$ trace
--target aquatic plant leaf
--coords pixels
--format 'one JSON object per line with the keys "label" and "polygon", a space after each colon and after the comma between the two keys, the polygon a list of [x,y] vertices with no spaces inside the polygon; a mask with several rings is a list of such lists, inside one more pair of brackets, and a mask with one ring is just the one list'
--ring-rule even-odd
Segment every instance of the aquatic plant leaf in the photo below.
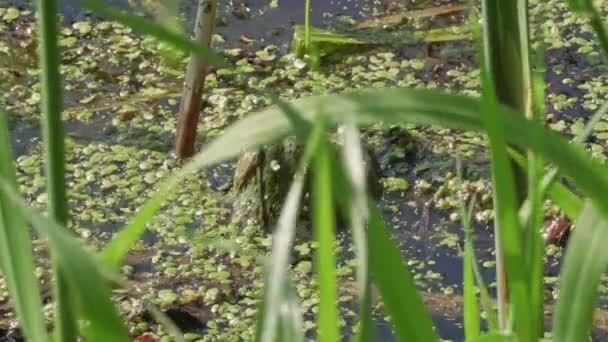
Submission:
{"label": "aquatic plant leaf", "polygon": [[[48,341],[46,331],[39,286],[36,278],[30,231],[23,214],[16,210],[16,205],[11,202],[4,192],[0,191],[0,269],[4,278],[18,317],[23,327],[23,334],[32,341]],[[9,136],[7,117],[4,112],[0,110],[0,177],[8,186],[11,192],[17,193],[18,191],[16,175]]]}
{"label": "aquatic plant leaf", "polygon": [[374,203],[370,202],[369,207],[370,214],[368,231],[369,243],[369,259],[371,276],[381,294],[388,314],[395,329],[398,341],[413,341],[428,342],[437,341],[430,316],[426,310],[411,275],[408,271],[398,248],[386,229],[382,215]]}
{"label": "aquatic plant leaf", "polygon": [[178,49],[194,53],[207,62],[218,66],[222,66],[226,64],[223,58],[216,54],[212,49],[202,46],[191,40],[186,38],[172,30],[161,25],[155,24],[139,16],[123,11],[99,1],[93,0],[73,0],[85,8],[117,21],[138,31],[144,34],[148,34],[171,44]]}
{"label": "aquatic plant leaf", "polygon": [[553,321],[553,336],[555,341],[582,341],[587,339],[593,323],[593,314],[597,302],[600,280],[608,265],[608,251],[606,247],[606,232],[608,225],[605,215],[601,214],[594,203],[587,201],[572,233],[565,256],[559,284],[560,296],[555,309],[555,315]]}
{"label": "aquatic plant leaf", "polygon": [[74,304],[78,317],[85,322],[81,329],[83,334],[87,341],[97,342],[108,341],[129,341],[128,332],[111,299],[111,292],[106,283],[104,278],[100,272],[101,268],[95,258],[85,250],[78,239],[70,235],[65,228],[54,221],[41,215],[38,211],[28,207],[4,180],[0,180],[0,190],[9,201],[15,205],[15,209],[27,218],[32,225],[38,232],[47,237],[57,263],[62,270],[65,277],[71,298],[70,302]]}

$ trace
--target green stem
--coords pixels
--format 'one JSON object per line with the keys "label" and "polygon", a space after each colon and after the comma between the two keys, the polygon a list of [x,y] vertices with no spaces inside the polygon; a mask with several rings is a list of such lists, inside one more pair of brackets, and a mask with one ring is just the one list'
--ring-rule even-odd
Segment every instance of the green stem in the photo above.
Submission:
{"label": "green stem", "polygon": [[[39,58],[41,69],[41,83],[43,122],[43,137],[46,149],[46,171],[49,215],[59,223],[66,226],[68,218],[67,199],[65,185],[64,129],[62,119],[62,101],[63,103],[60,69],[60,54],[57,42],[57,31],[58,27],[57,18],[57,0],[38,0],[38,22],[40,33],[40,45]],[[54,286],[54,292],[56,303],[55,324],[57,341],[76,341],[78,335],[77,322],[72,311],[73,307],[69,296],[68,285],[56,260],[53,258],[53,267],[56,279]]]}
{"label": "green stem", "polygon": [[311,4],[311,0],[306,0],[305,13],[305,47],[308,54],[310,47],[310,24]]}
{"label": "green stem", "polygon": [[[495,93],[499,102],[530,118],[533,114],[532,101],[532,87],[529,56],[528,35],[527,0],[498,1],[490,0],[482,0],[484,58],[483,62],[493,85]],[[509,298],[503,253],[500,240],[501,232],[500,224],[495,224],[496,250],[496,265],[497,271],[499,324],[501,329],[505,329],[507,325],[507,309]],[[525,172],[512,162],[515,178],[517,204],[521,205],[526,199],[527,185]]]}

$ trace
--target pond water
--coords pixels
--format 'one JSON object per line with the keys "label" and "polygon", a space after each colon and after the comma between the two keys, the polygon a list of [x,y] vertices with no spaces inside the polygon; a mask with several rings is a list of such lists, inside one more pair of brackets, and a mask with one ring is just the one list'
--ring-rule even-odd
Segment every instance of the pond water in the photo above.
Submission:
{"label": "pond water", "polygon": [[[157,46],[119,26],[102,27],[102,21],[64,0],[61,7],[68,29],[76,22],[92,22],[93,30],[84,34],[76,29],[63,32],[66,123],[68,139],[68,177],[74,229],[91,245],[100,246],[131,217],[159,181],[180,165],[170,157],[183,64],[176,66],[163,62]],[[384,46],[357,52],[337,63],[327,65],[322,76],[294,67],[293,60],[280,58],[288,52],[294,23],[303,23],[304,0],[281,0],[254,0],[250,1],[221,1],[219,14],[224,24],[218,28],[217,50],[241,49],[234,55],[226,54],[237,67],[218,71],[209,81],[208,110],[199,126],[201,144],[214,138],[234,121],[270,103],[266,90],[290,99],[322,92],[338,92],[354,88],[391,86],[440,87],[475,96],[478,90],[478,73],[468,40],[396,47]],[[462,271],[460,251],[464,232],[454,218],[459,190],[454,178],[454,154],[464,159],[466,177],[480,197],[487,196],[476,211],[475,246],[484,279],[494,288],[493,237],[491,226],[487,154],[483,139],[478,135],[431,127],[377,127],[366,128],[364,137],[380,161],[385,191],[381,204],[387,222],[426,301],[441,338],[458,341],[464,340],[461,315]],[[219,339],[237,335],[246,340],[251,329],[255,304],[261,290],[260,270],[255,258],[268,252],[270,237],[254,229],[239,231],[229,226],[230,206],[226,192],[232,182],[233,163],[228,162],[191,176],[151,225],[141,244],[129,256],[124,271],[143,292],[142,299],[156,302],[179,317],[188,316],[201,324],[187,327],[199,334],[216,334]],[[557,38],[552,37],[547,52],[548,124],[567,135],[575,134],[594,108],[606,98],[606,68],[597,63],[597,46],[588,32],[575,22],[563,28],[551,24],[571,17],[562,1],[552,0],[546,3],[532,0],[532,11],[548,10],[552,18],[541,26],[547,31],[557,30]],[[26,72],[35,66],[26,64],[0,86],[12,126],[11,133],[22,189],[33,206],[45,208],[42,178],[35,79]],[[385,14],[384,2],[345,0],[341,1],[313,1],[312,25],[324,28],[344,28],[345,22],[366,20]],[[313,246],[307,241],[297,241],[294,280],[308,321],[316,306],[316,279],[307,268]],[[546,288],[548,305],[553,303],[561,253],[555,246],[547,248]],[[26,13],[17,21],[5,21],[0,34],[4,42],[23,42],[32,18]],[[339,269],[341,281],[353,281],[352,251],[349,236],[342,236]],[[597,158],[605,159],[608,123],[604,121],[587,145]],[[346,287],[340,291],[347,337],[353,324],[352,290]],[[414,28],[440,27],[461,19],[462,14],[411,22]],[[379,341],[391,341],[395,339],[378,306]],[[177,302],[163,303],[157,298],[160,291],[171,290],[184,299],[181,307]],[[187,27],[191,27],[194,1],[181,5]],[[145,314],[127,309],[136,332]],[[0,0],[0,7],[29,7],[25,2]],[[7,294],[0,289],[0,313],[6,313]],[[270,61],[260,60],[259,50],[277,56]],[[455,1],[436,1],[423,6],[445,6]],[[111,0],[113,5],[130,9],[127,1]],[[140,298],[121,298],[123,305],[132,304]],[[236,240],[237,250],[220,244]],[[607,306],[605,290],[601,295],[600,308]],[[414,139],[415,149],[405,148],[410,138]],[[597,341],[608,330],[600,326]],[[548,209],[548,219],[559,214]],[[209,240],[219,244],[207,248]],[[8,68],[0,62],[0,71]]]}

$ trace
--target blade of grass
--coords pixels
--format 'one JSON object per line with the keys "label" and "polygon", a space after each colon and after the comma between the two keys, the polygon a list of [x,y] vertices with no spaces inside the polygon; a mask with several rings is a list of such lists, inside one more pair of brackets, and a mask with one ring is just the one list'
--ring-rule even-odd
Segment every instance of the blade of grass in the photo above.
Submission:
{"label": "blade of grass", "polygon": [[[560,209],[564,211],[568,217],[574,219],[579,216],[582,209],[583,201],[569,189],[559,182],[554,182],[557,175],[557,169],[553,169],[546,174],[539,183],[541,194],[546,193],[552,201],[560,207]],[[520,153],[512,149],[509,149],[509,156],[521,167],[526,169],[527,162],[526,158]],[[530,204],[527,200],[522,206],[520,210],[520,217],[524,218],[530,216]],[[542,170],[538,170],[539,174]]]}
{"label": "blade of grass", "polygon": [[[460,197],[459,202],[462,224],[465,235],[465,243],[463,255],[463,286],[464,308],[464,330],[466,339],[476,339],[480,334],[480,314],[477,299],[475,285],[475,277],[473,267],[475,260],[474,250],[472,245],[473,233],[471,223],[471,219],[476,198],[472,198],[467,209],[464,197]],[[459,184],[459,189],[462,189],[462,170],[460,158],[456,158],[456,165]]]}
{"label": "blade of grass", "polygon": [[171,44],[176,48],[185,51],[193,53],[210,64],[221,66],[226,65],[224,59],[218,55],[211,49],[200,45],[163,26],[155,24],[143,18],[118,9],[96,0],[73,0],[89,10],[98,13],[106,17],[117,21],[143,34],[148,34]]}
{"label": "blade of grass", "polygon": [[359,313],[361,325],[360,331],[358,335],[358,340],[362,342],[374,340],[374,335],[371,313],[371,289],[368,272],[368,261],[367,238],[365,228],[365,224],[368,218],[367,201],[366,174],[358,128],[353,122],[348,122],[344,127],[344,159],[345,169],[348,174],[352,189],[350,217],[354,240],[358,259],[357,272],[357,279],[358,289],[360,296],[360,309]]}
{"label": "blade of grass", "polygon": [[[533,330],[529,321],[526,316],[528,301],[528,287],[525,281],[525,272],[522,268],[523,262],[522,258],[523,252],[521,230],[518,217],[519,208],[517,202],[517,196],[513,171],[507,152],[507,147],[505,137],[503,119],[499,113],[497,116],[495,109],[498,105],[494,92],[491,79],[482,67],[482,115],[485,123],[490,145],[492,178],[494,193],[495,226],[496,244],[497,274],[504,272],[500,269],[501,259],[504,260],[504,269],[508,275],[506,281],[509,291],[509,300],[513,310],[513,316],[515,320],[516,333],[520,341],[534,341],[538,336],[533,336]],[[499,297],[499,313],[500,311],[500,303],[505,306],[507,298]],[[501,328],[506,329],[505,322],[501,322]],[[512,308],[504,308],[503,314]]]}
{"label": "blade of grass", "polygon": [[[559,174],[559,168],[553,168],[551,171],[547,172],[539,183],[540,193],[543,194],[547,193],[550,198],[564,211],[567,216],[574,220],[579,217],[584,202],[575,194],[561,183],[556,181]],[[587,140],[594,130],[595,126],[608,111],[608,102],[606,102],[596,111],[586,125],[584,130],[572,140],[574,144],[581,144]],[[516,161],[520,167],[524,168],[526,164],[525,158],[518,152],[509,148],[509,153],[512,159]],[[526,212],[530,210],[528,202],[525,202],[520,211],[520,216],[530,215]]]}
{"label": "blade of grass", "polygon": [[337,284],[335,266],[336,262],[334,254],[334,236],[335,228],[331,170],[332,166],[327,142],[322,140],[318,148],[314,163],[315,167],[313,189],[313,217],[315,237],[319,244],[318,252],[318,265],[320,297],[318,320],[318,335],[319,341],[333,342],[339,340],[337,298]]}
{"label": "blade of grass", "polygon": [[[476,338],[480,333],[480,328],[479,309],[477,304],[477,300],[475,286],[475,278],[473,270],[474,256],[473,257],[474,251],[471,245],[472,236],[470,222],[470,215],[465,221],[463,218],[463,225],[468,233],[467,232],[468,237],[465,241],[465,244],[463,260],[463,280],[464,286],[463,290],[464,302],[464,318],[465,336],[468,338]],[[467,211],[462,213],[468,215]],[[464,210],[464,203],[463,205],[463,212]]]}
{"label": "blade of grass", "polygon": [[[45,158],[46,188],[48,196],[48,211],[50,216],[62,225],[67,225],[68,213],[65,178],[64,131],[62,116],[62,107],[63,101],[61,79],[59,71],[60,65],[60,54],[57,42],[57,14],[58,0],[38,0],[37,5],[38,11],[37,15],[39,31],[39,60],[41,68],[41,89],[43,121],[43,138],[46,151]],[[53,267],[55,278],[53,285],[54,290],[55,310],[54,324],[56,337],[59,341],[76,341],[78,334],[77,319],[73,311],[74,307],[71,298],[63,270],[53,260]],[[51,250],[51,254],[54,258],[55,251]]]}
{"label": "blade of grass", "polygon": [[310,28],[311,2],[313,0],[305,0],[305,48],[307,53],[309,53],[310,46],[311,42],[310,32]]}
{"label": "blade of grass", "polygon": [[286,295],[280,309],[280,331],[279,335],[280,337],[279,341],[286,341],[301,342],[305,341],[302,317],[302,312],[298,304],[298,296],[291,280],[286,278],[285,278],[283,291]]}
{"label": "blade of grass", "polygon": [[[22,325],[24,334],[27,339],[34,341],[48,341],[38,283],[36,275],[29,228],[26,223],[24,216],[15,209],[15,205],[0,191],[0,269],[2,273],[16,310],[17,316]],[[18,188],[10,141],[6,114],[0,110],[0,178],[6,181],[12,192],[18,192]]]}
{"label": "blade of grass", "polygon": [[[544,161],[535,153],[529,151],[527,171],[528,179],[528,196],[524,204],[530,203],[530,215],[520,224],[525,228],[524,237],[524,247],[528,278],[530,302],[529,307],[533,332],[531,334],[538,337],[543,336],[544,324],[544,242],[540,232],[543,221],[544,212],[542,207],[545,194],[542,187],[543,167]],[[544,61],[545,51],[543,40],[541,39],[540,45],[537,49],[535,62],[536,70],[533,75],[534,97],[534,114],[532,120],[542,125],[544,121],[545,111],[545,65]]]}
{"label": "blade of grass", "polygon": [[323,128],[321,124],[316,126],[313,133],[309,136],[309,140],[305,150],[304,157],[301,161],[279,217],[276,229],[273,236],[272,253],[272,262],[268,268],[268,275],[266,283],[266,292],[264,298],[264,312],[262,320],[263,322],[258,333],[259,341],[267,342],[271,342],[275,341],[276,332],[280,314],[279,308],[283,305],[285,300],[284,285],[288,278],[289,254],[295,233],[297,217],[305,181],[305,173],[306,167],[317,149],[323,133]]}
{"label": "blade of grass", "polygon": [[558,342],[567,341],[583,341],[587,339],[592,325],[592,319],[598,296],[598,287],[600,283],[601,276],[605,271],[608,264],[608,251],[605,238],[608,227],[608,221],[598,211],[593,204],[587,202],[576,224],[576,229],[573,230],[566,253],[560,278],[560,297],[556,305],[553,321],[553,339]]}
{"label": "blade of grass", "polygon": [[95,342],[118,341],[128,341],[128,332],[111,299],[111,293],[105,282],[96,259],[86,252],[79,240],[68,233],[65,228],[52,219],[45,218],[35,210],[27,207],[23,200],[15,193],[6,181],[0,178],[0,192],[14,204],[18,212],[26,217],[36,230],[48,238],[51,250],[54,251],[57,264],[63,271],[69,292],[72,297],[75,309],[83,323],[83,335],[87,341]]}
{"label": "blade of grass", "polygon": [[437,341],[430,316],[427,312],[415,286],[413,279],[408,271],[398,248],[386,230],[380,211],[376,208],[375,204],[370,202],[368,208],[370,213],[368,234],[369,238],[369,251],[370,263],[369,268],[374,281],[380,292],[396,333],[397,341],[429,342]]}

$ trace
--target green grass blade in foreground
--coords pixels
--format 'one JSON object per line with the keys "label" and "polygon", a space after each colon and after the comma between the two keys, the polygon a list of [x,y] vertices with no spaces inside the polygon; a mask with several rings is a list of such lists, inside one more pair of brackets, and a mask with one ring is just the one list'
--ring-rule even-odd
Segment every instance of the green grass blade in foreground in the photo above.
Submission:
{"label": "green grass blade in foreground", "polygon": [[[23,215],[16,209],[14,204],[0,191],[0,267],[13,303],[25,337],[32,341],[46,341],[47,337],[42,305],[38,283],[36,275],[29,228]],[[0,110],[0,178],[6,182],[12,192],[18,192],[16,175],[9,136],[7,117],[5,113]]]}
{"label": "green grass blade in foreground", "polygon": [[319,285],[320,299],[318,315],[318,339],[322,342],[329,342],[338,341],[340,336],[338,328],[337,288],[336,269],[336,262],[334,254],[334,241],[335,227],[334,216],[335,212],[333,203],[331,170],[332,164],[330,157],[328,144],[326,140],[322,140],[317,150],[314,161],[313,204],[313,218],[315,239],[319,243],[317,264],[319,276]]}
{"label": "green grass blade in foreground", "polygon": [[291,186],[281,212],[276,229],[273,236],[272,253],[272,263],[268,263],[268,274],[264,299],[264,312],[262,320],[264,324],[260,327],[261,331],[258,334],[260,337],[259,341],[268,342],[274,342],[276,339],[280,310],[284,297],[284,288],[283,284],[288,276],[287,271],[289,264],[289,255],[295,231],[296,222],[300,199],[302,194],[304,183],[304,176],[301,174],[297,174]]}
{"label": "green grass blade in foreground", "polygon": [[[473,246],[473,242],[471,220],[475,203],[474,196],[470,201],[468,209],[464,198],[459,197],[459,202],[460,212],[463,230],[465,234],[465,241],[463,255],[463,286],[464,308],[464,330],[466,339],[473,339],[478,337],[480,333],[480,314],[476,295],[475,278],[473,266],[476,261]],[[462,169],[459,157],[456,161],[459,189],[462,190]]]}
{"label": "green grass blade in foreground", "polygon": [[111,293],[99,269],[97,260],[85,251],[79,240],[68,233],[65,228],[54,221],[44,217],[35,210],[28,207],[18,195],[14,193],[9,184],[0,179],[0,192],[14,204],[18,212],[26,217],[37,231],[49,239],[50,249],[54,252],[58,264],[64,272],[65,278],[79,318],[87,323],[83,325],[83,334],[86,340],[90,342],[125,341],[129,340],[126,328],[111,299]]}
{"label": "green grass blade in foreground", "polygon": [[[474,257],[474,251],[471,246],[472,234],[469,232],[465,243],[463,258],[463,275],[464,317],[464,327],[466,339],[479,337],[480,329],[480,316],[475,289],[475,278],[473,269]],[[466,222],[463,218],[463,225],[466,232],[471,230],[470,222],[467,218]],[[463,209],[463,214],[467,214]]]}
{"label": "green grass blade in foreground", "polygon": [[304,342],[305,340],[302,315],[302,311],[298,304],[299,298],[291,279],[285,278],[283,284],[285,296],[284,301],[280,308],[279,337],[278,341]]}
{"label": "green grass blade in foreground", "polygon": [[311,6],[311,1],[313,0],[305,0],[305,48],[307,53],[309,52],[311,40],[310,33],[310,28],[311,28],[310,24]]}
{"label": "green grass blade in foreground", "polygon": [[[524,228],[523,239],[529,286],[530,308],[529,316],[536,336],[542,336],[544,329],[544,256],[545,250],[544,241],[539,228],[543,225],[544,215],[543,204],[545,197],[542,181],[544,160],[535,153],[529,152],[528,156],[527,175],[528,185],[527,198],[520,208],[520,214],[524,204],[530,205],[529,216],[525,217],[521,223]],[[541,38],[540,44],[536,51],[536,58],[535,62],[536,70],[533,75],[534,113],[532,120],[542,125],[545,120],[545,61],[545,51],[544,42]]]}
{"label": "green grass blade in foreground", "polygon": [[556,305],[553,321],[553,339],[558,342],[575,341],[585,341],[588,337],[592,326],[594,310],[597,302],[600,280],[608,265],[608,251],[606,247],[606,231],[608,227],[608,222],[591,203],[587,202],[569,240],[560,277],[560,297]]}
{"label": "green grass blade in foreground", "polygon": [[74,0],[87,9],[119,22],[134,29],[139,32],[144,34],[148,34],[171,44],[178,49],[194,53],[210,64],[214,64],[219,66],[226,64],[223,58],[218,55],[210,49],[199,45],[175,32],[160,25],[155,24],[143,18],[118,9],[103,3],[97,0]]}
{"label": "green grass blade in foreground", "polygon": [[[45,162],[46,188],[48,196],[48,211],[50,216],[62,225],[66,225],[68,218],[68,209],[65,179],[65,161],[64,130],[62,117],[63,91],[59,69],[61,61],[57,40],[58,25],[57,20],[58,0],[38,0],[37,5],[38,14],[37,18],[39,30],[39,61],[41,68],[41,82],[43,140],[45,148]],[[61,341],[76,341],[78,334],[78,322],[74,312],[74,304],[69,293],[64,272],[55,261],[55,251],[51,250],[53,269],[56,278],[53,283],[55,306],[54,326],[57,339]]]}
{"label": "green grass blade in foreground", "polygon": [[[507,151],[503,120],[501,115],[496,115],[496,109],[499,105],[495,96],[491,79],[482,67],[482,113],[490,143],[491,164],[494,199],[496,245],[497,273],[502,271],[497,267],[501,263],[500,259],[504,260],[504,269],[508,275],[506,280],[508,285],[510,305],[513,309],[513,315],[515,319],[516,333],[521,341],[534,341],[538,336],[533,336],[533,330],[526,316],[528,297],[524,266],[522,258],[523,252],[521,230],[519,223],[517,197],[513,169]],[[498,301],[503,301],[507,298],[499,298]],[[508,303],[501,303],[506,308]]]}
{"label": "green grass blade in foreground", "polygon": [[352,188],[352,195],[350,212],[351,224],[358,262],[357,267],[357,281],[360,298],[360,331],[358,335],[358,340],[362,342],[374,340],[374,335],[371,313],[371,286],[368,271],[368,246],[365,225],[368,218],[367,201],[366,176],[359,131],[353,122],[347,122],[344,128],[344,159],[345,169],[349,177]]}
{"label": "green grass blade in foreground", "polygon": [[392,324],[396,332],[397,340],[401,342],[427,342],[438,341],[433,329],[432,320],[426,310],[416,287],[397,246],[390,236],[385,227],[383,218],[373,202],[369,202],[369,208],[370,214],[368,231],[369,243],[370,270],[373,281],[379,289]]}
{"label": "green grass blade in foreground", "polygon": [[262,324],[258,324],[257,341],[272,342],[276,340],[276,335],[280,314],[280,309],[286,300],[285,285],[288,279],[289,255],[296,229],[297,217],[305,181],[305,168],[316,151],[324,129],[322,125],[318,125],[308,137],[309,141],[306,146],[303,159],[301,161],[281,211],[273,237],[272,252],[272,261],[269,265],[264,298],[263,311],[261,318]]}

